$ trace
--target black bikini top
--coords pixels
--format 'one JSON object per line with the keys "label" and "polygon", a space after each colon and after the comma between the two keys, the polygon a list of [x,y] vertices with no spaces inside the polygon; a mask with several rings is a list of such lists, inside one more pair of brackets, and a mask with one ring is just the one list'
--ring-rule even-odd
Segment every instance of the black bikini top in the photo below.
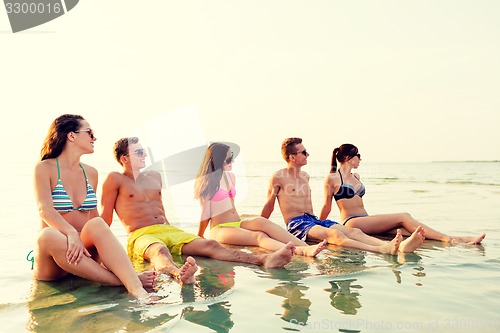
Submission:
{"label": "black bikini top", "polygon": [[353,175],[360,183],[361,184],[360,188],[356,191],[353,185],[349,184],[344,184],[343,181],[342,175],[339,170],[339,173],[341,181],[341,185],[338,191],[333,196],[336,202],[337,201],[343,199],[350,199],[357,195],[361,197],[365,194],[365,187],[357,177]]}

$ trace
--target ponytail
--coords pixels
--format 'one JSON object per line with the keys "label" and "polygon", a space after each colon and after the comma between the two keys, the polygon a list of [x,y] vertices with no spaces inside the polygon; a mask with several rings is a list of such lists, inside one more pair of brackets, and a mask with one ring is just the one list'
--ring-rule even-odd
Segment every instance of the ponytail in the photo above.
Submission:
{"label": "ponytail", "polygon": [[337,170],[337,155],[339,151],[339,148],[335,148],[333,151],[331,161],[331,166],[330,173],[335,173]]}

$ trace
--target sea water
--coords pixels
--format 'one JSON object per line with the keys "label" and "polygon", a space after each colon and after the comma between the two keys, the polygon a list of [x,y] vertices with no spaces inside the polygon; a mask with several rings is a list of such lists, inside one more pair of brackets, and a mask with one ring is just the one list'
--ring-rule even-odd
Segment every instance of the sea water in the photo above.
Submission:
{"label": "sea water", "polygon": [[[407,212],[422,222],[442,232],[453,235],[478,235],[484,232],[488,235],[481,246],[451,246],[435,241],[426,240],[423,246],[411,254],[392,256],[329,245],[317,258],[294,257],[291,263],[280,269],[263,269],[257,266],[219,261],[197,257],[200,268],[195,285],[181,288],[167,276],[160,276],[155,292],[163,297],[162,304],[142,305],[133,301],[123,288],[103,286],[76,278],[50,283],[33,281],[29,253],[33,246],[39,224],[32,188],[32,166],[6,162],[10,173],[2,180],[0,248],[2,263],[0,267],[0,332],[50,332],[63,331],[98,332],[243,332],[260,330],[274,332],[495,332],[500,328],[498,309],[500,305],[500,231],[500,162],[464,162],[363,164],[358,170],[367,189],[364,201],[369,214]],[[237,161],[234,171],[237,176],[237,207],[241,216],[259,215],[265,200],[270,175],[285,164],[273,162],[252,163]],[[199,206],[192,198],[192,182],[165,188],[164,198],[169,222],[191,232],[196,232],[199,218]],[[311,163],[302,169],[309,173],[315,213],[319,214],[323,201],[323,182],[328,170],[328,165]],[[111,228],[125,245],[127,235],[117,219]],[[285,226],[277,204],[270,220]],[[114,167],[99,166],[101,182]],[[335,206],[329,218],[338,221],[339,213]],[[266,251],[248,247],[242,250],[262,253]]]}

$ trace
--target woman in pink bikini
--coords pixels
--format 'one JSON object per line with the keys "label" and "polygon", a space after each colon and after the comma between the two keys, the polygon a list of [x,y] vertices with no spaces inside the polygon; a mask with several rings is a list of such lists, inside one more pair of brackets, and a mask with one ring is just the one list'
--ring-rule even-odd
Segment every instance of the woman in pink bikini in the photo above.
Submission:
{"label": "woman in pink bikini", "polygon": [[301,255],[314,257],[327,245],[326,241],[311,246],[295,237],[283,228],[269,220],[262,217],[253,218],[242,221],[234,205],[234,198],[236,194],[235,183],[235,176],[231,173],[234,156],[229,146],[222,143],[212,143],[207,149],[196,179],[194,195],[200,202],[202,211],[198,235],[203,237],[206,229],[210,223],[210,237],[218,242],[233,245],[256,246],[273,251],[280,249],[290,241],[296,246],[295,253]]}

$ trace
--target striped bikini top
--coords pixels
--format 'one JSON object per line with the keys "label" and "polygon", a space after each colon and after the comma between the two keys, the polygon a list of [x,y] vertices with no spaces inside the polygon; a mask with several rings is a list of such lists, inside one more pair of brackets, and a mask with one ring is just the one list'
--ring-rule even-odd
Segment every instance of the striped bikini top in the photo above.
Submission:
{"label": "striped bikini top", "polygon": [[89,183],[84,168],[80,163],[80,166],[83,171],[85,178],[87,186],[87,194],[85,199],[79,208],[74,208],[73,203],[71,199],[67,193],[64,187],[60,178],[60,169],[57,157],[56,161],[58,172],[58,180],[56,185],[52,193],[53,205],[56,210],[61,213],[66,213],[77,210],[84,212],[91,211],[97,207],[97,198],[95,193],[92,187]]}

